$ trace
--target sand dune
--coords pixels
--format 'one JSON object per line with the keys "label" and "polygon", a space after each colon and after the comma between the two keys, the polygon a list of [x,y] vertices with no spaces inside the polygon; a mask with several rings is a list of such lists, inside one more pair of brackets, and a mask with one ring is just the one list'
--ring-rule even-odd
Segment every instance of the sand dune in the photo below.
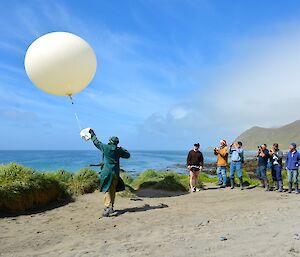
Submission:
{"label": "sand dune", "polygon": [[[99,192],[79,197],[76,201],[62,207],[36,214],[0,219],[0,256],[73,256],[110,256],[114,257],[137,256],[205,256],[209,257],[218,256],[246,257],[255,256],[300,256],[300,196],[295,194],[289,195],[285,193],[263,192],[261,188],[244,191],[225,189],[218,190],[208,190],[181,196],[158,198],[140,198],[135,201],[118,197],[116,209],[120,211],[116,217],[99,219],[102,209],[102,196]],[[221,237],[228,239],[221,242]]]}

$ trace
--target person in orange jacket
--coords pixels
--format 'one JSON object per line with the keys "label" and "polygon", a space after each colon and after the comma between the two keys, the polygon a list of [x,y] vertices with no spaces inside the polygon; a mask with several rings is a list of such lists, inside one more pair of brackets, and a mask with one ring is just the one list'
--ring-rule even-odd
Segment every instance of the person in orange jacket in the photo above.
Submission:
{"label": "person in orange jacket", "polygon": [[227,177],[226,171],[228,162],[228,151],[227,144],[226,140],[222,139],[224,140],[220,140],[220,147],[218,148],[214,148],[214,154],[217,155],[217,175],[219,180],[218,182],[218,186],[219,184],[221,188],[225,188],[226,187]]}

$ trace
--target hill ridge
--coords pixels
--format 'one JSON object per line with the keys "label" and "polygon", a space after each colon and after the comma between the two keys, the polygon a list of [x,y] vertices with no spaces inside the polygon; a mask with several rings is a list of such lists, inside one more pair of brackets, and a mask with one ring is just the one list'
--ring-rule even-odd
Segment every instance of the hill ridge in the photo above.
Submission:
{"label": "hill ridge", "polygon": [[253,150],[257,149],[257,146],[266,143],[269,147],[274,143],[278,143],[282,149],[288,149],[289,143],[294,142],[300,145],[300,120],[296,120],[288,124],[286,124],[280,127],[266,128],[267,127],[254,126],[246,130],[237,137],[236,140],[242,141],[245,149],[248,150]]}

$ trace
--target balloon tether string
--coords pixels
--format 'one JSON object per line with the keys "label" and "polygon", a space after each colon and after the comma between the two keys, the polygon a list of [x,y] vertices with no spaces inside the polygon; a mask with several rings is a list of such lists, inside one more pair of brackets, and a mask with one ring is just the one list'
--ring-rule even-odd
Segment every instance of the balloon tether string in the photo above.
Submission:
{"label": "balloon tether string", "polygon": [[[78,127],[81,132],[82,128],[80,121],[76,112],[74,112],[75,117],[77,122]],[[74,104],[73,100],[72,95],[68,95],[72,104],[73,106]]]}

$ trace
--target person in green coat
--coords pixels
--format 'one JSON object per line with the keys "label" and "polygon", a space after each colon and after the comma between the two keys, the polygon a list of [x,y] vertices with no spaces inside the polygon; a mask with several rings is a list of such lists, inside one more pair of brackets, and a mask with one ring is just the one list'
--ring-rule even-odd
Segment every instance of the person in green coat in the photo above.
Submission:
{"label": "person in green coat", "polygon": [[120,177],[120,158],[126,158],[126,159],[130,158],[130,153],[125,149],[121,147],[118,147],[119,141],[118,137],[110,137],[108,144],[104,144],[97,139],[96,135],[91,128],[89,132],[91,135],[91,139],[96,147],[103,153],[103,161],[101,169],[100,182],[100,191],[104,193],[104,209],[103,216],[107,217],[114,212],[113,208],[114,206],[115,196],[116,192],[125,190],[125,186],[124,183]]}

